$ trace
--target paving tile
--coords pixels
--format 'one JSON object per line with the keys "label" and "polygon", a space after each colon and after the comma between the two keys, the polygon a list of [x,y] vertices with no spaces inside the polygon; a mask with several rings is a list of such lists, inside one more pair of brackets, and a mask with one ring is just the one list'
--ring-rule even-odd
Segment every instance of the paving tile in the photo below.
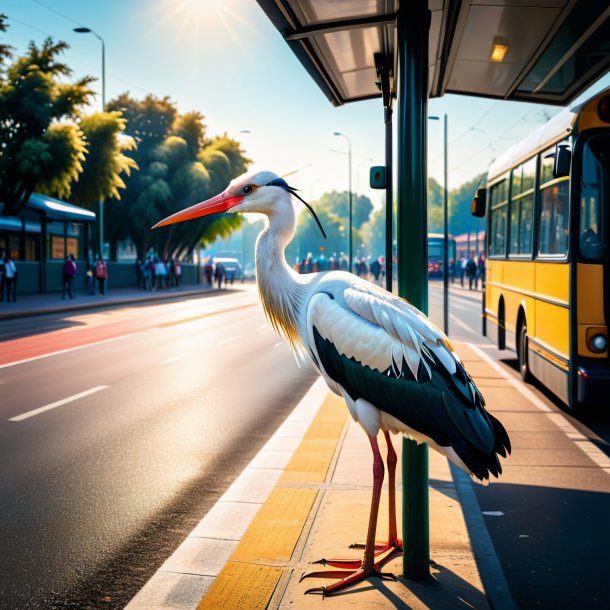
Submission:
{"label": "paving tile", "polygon": [[239,540],[243,535],[252,520],[262,505],[262,504],[239,502],[218,502],[208,513],[190,534],[190,536],[212,538],[230,540]]}
{"label": "paving tile", "polygon": [[129,603],[125,610],[193,610],[207,592],[214,581],[213,577],[171,573],[160,573],[145,586]]}
{"label": "paving tile", "polygon": [[205,538],[188,537],[175,552],[163,565],[160,569],[163,572],[171,572],[183,574],[193,574],[205,576],[217,576],[234,551],[238,543],[236,541],[211,539]]}

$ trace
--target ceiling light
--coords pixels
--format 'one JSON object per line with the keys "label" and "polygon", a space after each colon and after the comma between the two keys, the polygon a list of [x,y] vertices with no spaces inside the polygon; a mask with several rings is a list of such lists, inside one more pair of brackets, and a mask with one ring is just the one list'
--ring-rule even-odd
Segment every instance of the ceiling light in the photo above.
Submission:
{"label": "ceiling light", "polygon": [[505,38],[499,37],[494,37],[493,42],[492,48],[490,54],[490,58],[492,62],[502,62],[509,48],[508,42]]}

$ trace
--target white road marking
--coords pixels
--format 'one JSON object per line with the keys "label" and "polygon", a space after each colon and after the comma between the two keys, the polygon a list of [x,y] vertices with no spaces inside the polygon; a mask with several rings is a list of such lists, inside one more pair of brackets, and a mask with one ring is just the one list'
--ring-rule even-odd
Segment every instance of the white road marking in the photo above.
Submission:
{"label": "white road marking", "polygon": [[101,385],[79,393],[55,402],[41,407],[27,412],[9,419],[11,421],[19,422],[55,408],[59,407],[107,388],[109,386]]}
{"label": "white road marking", "polygon": [[172,363],[176,361],[180,360],[184,358],[184,355],[178,355],[176,356],[175,356],[166,360],[162,361],[161,364],[167,364]]}
{"label": "white road marking", "polygon": [[610,476],[610,458],[592,442],[570,423],[562,413],[553,410],[545,404],[530,390],[524,385],[514,378],[498,364],[494,361],[474,344],[467,343],[480,357],[502,376],[506,379],[526,398],[535,406],[545,413],[550,420],[582,451],[596,464]]}
{"label": "white road marking", "polygon": [[505,513],[502,511],[482,511],[482,514],[488,516],[492,516],[497,517],[504,516]]}
{"label": "white road marking", "polygon": [[276,348],[281,346],[285,344],[283,342],[279,342],[275,344],[274,343],[273,348]]}
{"label": "white road marking", "polygon": [[217,345],[220,346],[235,340],[242,338],[243,335],[240,334],[229,338],[219,342]]}

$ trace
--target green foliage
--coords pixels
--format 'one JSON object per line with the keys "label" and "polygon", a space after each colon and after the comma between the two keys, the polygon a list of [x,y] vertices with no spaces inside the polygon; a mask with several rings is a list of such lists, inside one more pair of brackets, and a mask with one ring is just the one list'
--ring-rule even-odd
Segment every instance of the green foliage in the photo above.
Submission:
{"label": "green foliage", "polygon": [[[4,61],[10,57],[12,48],[10,45],[0,44],[0,70],[2,68]],[[0,13],[0,32],[5,32],[7,29],[6,19],[7,19],[6,15]]]}
{"label": "green foliage", "polygon": [[152,231],[150,227],[165,217],[186,207],[213,196],[225,188],[232,179],[246,170],[249,161],[243,156],[238,143],[225,135],[210,140],[206,138],[203,116],[197,112],[180,114],[168,97],[160,98],[150,95],[140,101],[123,94],[108,104],[109,109],[120,110],[127,121],[126,131],[137,143],[137,148],[129,153],[141,171],[126,179],[126,189],[121,198],[121,205],[108,205],[106,236],[115,244],[129,236],[137,247],[138,256],[143,257],[151,247],[161,256],[181,256],[192,251],[199,243],[205,243],[228,234],[242,223],[241,216],[220,216],[206,217]]}
{"label": "green foliage", "polygon": [[[68,46],[63,42],[55,42],[49,38],[39,47],[31,42],[26,55],[17,58],[0,73],[0,189],[0,200],[5,203],[3,213],[7,215],[18,214],[34,190],[65,197],[70,191],[70,186],[82,169],[85,151],[84,133],[70,120],[78,116],[81,108],[88,102],[92,94],[89,86],[93,79],[86,76],[72,83],[66,82],[72,73],[69,67],[57,59]],[[10,57],[10,49],[4,44],[0,49],[0,61],[3,68],[4,61]],[[0,19],[0,31],[6,30],[5,19],[3,15]]]}
{"label": "green foliage", "polygon": [[123,135],[126,122],[119,111],[88,114],[80,119],[80,127],[87,143],[88,153],[84,162],[82,174],[72,188],[70,200],[77,204],[94,210],[98,201],[110,198],[120,199],[119,189],[125,189],[125,184],[121,175],[129,176],[132,169],[137,169],[137,165],[134,160],[122,153],[135,149],[135,143],[133,139]]}
{"label": "green foliage", "polygon": [[[349,196],[348,192],[339,192],[333,191],[322,195],[320,199],[312,204],[322,224],[327,235],[326,241],[322,236],[312,216],[306,212],[299,215],[296,235],[286,255],[291,263],[298,258],[305,258],[310,251],[315,259],[323,252],[328,257],[342,253],[347,254],[349,249],[348,232],[348,226]],[[365,196],[353,194],[352,204],[353,236],[353,255],[364,256],[365,252],[360,252],[360,246],[363,242],[361,229],[368,220],[373,208],[372,202]]]}
{"label": "green foliage", "polygon": [[[457,188],[449,192],[448,204],[449,224],[449,233],[456,235],[484,228],[484,222],[471,216],[471,203],[477,187],[484,185],[485,174],[481,174]],[[443,188],[431,177],[428,181],[428,231],[439,233],[443,232]]]}

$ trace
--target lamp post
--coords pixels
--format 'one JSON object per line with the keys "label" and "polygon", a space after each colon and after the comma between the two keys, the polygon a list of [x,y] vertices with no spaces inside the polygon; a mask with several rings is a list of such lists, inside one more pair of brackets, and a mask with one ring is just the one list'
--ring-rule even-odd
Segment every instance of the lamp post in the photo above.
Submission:
{"label": "lamp post", "polygon": [[348,144],[348,165],[349,181],[348,185],[349,191],[349,200],[348,223],[348,240],[349,246],[348,250],[349,254],[349,271],[353,273],[353,256],[352,233],[352,217],[353,213],[352,206],[352,153],[351,142],[348,136],[340,132],[334,132],[334,135],[345,138]]}
{"label": "lamp post", "polygon": [[[448,166],[447,143],[448,128],[447,115],[445,112],[444,117],[444,152],[443,157],[444,161],[443,182],[443,242],[443,290],[444,294],[443,303],[443,328],[445,335],[449,334],[448,297],[449,256],[448,255]],[[439,120],[439,116],[429,116],[428,118],[432,120]]]}
{"label": "lamp post", "polygon": [[[102,84],[102,112],[105,112],[106,89],[105,76],[105,43],[101,36],[91,29],[86,27],[77,27],[72,31],[82,34],[92,33],[101,43],[102,54],[101,57],[102,62],[101,67],[101,72],[102,76],[101,80]],[[99,204],[99,254],[102,259],[103,257],[104,235],[104,200],[100,197]]]}

